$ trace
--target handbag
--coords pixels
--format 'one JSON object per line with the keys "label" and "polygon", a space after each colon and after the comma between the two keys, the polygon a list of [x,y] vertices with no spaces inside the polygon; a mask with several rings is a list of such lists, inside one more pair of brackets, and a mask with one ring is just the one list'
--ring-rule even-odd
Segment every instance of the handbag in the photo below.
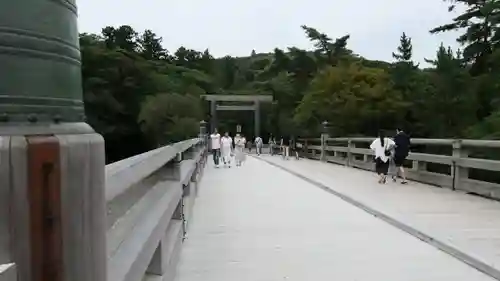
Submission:
{"label": "handbag", "polygon": [[384,152],[385,156],[391,156],[391,151],[387,149],[386,144],[387,146],[388,141],[387,141],[384,146]]}

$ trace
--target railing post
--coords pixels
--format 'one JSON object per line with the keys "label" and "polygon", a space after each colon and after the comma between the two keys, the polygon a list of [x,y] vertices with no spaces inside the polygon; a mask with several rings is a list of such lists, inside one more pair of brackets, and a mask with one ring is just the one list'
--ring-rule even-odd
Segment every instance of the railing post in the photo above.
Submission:
{"label": "railing post", "polygon": [[326,150],[325,152],[326,146],[326,139],[324,134],[321,134],[321,148],[320,161],[323,161],[324,162],[326,158]]}
{"label": "railing post", "polygon": [[178,152],[175,157],[176,158],[172,159],[169,163],[167,163],[165,167],[166,169],[164,176],[164,180],[179,181],[181,180],[181,172],[180,168],[183,157],[181,152]]}
{"label": "railing post", "polygon": [[453,181],[453,189],[462,189],[463,180],[467,179],[469,171],[467,167],[462,167],[455,162],[461,158],[467,158],[469,153],[463,146],[461,140],[455,140],[453,143],[453,149],[452,153],[453,159],[453,163],[451,167],[451,173]]}
{"label": "railing post", "polygon": [[[165,235],[160,241],[155,251],[146,271],[149,274],[161,276],[165,274],[168,267],[168,254],[171,250],[169,246],[167,234],[166,232]],[[175,181],[181,181],[181,163],[183,159],[183,153],[180,152],[175,155],[177,156],[165,166],[165,176],[162,180]],[[179,201],[175,210],[171,219],[181,221],[184,236],[185,232],[184,205],[184,194]]]}
{"label": "railing post", "polygon": [[308,141],[307,139],[304,139],[304,146],[303,150],[305,154],[304,156],[305,158],[309,158],[309,154]]}
{"label": "railing post", "polygon": [[[0,262],[15,261],[19,281],[49,280],[54,281],[70,280],[75,281],[106,281],[106,208],[104,184],[105,162],[104,139],[85,123],[81,76],[81,65],[75,1],[52,1],[20,0],[16,1],[0,1],[2,16],[0,36],[0,46],[9,46],[0,50],[0,136],[2,140],[0,170],[2,183],[0,189],[0,249],[12,249],[7,253],[0,253]],[[9,223],[5,224],[5,208],[9,209]]]}
{"label": "railing post", "polygon": [[349,138],[347,142],[346,165],[346,166],[350,167],[353,166],[353,156],[351,150],[353,148],[355,148],[355,143]]}
{"label": "railing post", "polygon": [[327,151],[326,153],[328,134],[328,122],[323,120],[322,125],[321,144],[321,150],[320,161],[326,162],[327,160]]}
{"label": "railing post", "polygon": [[208,151],[209,147],[207,129],[207,122],[203,120],[201,122],[200,120],[199,137],[201,140],[202,138],[202,146],[203,152],[202,156],[203,160],[202,159],[202,164],[203,168],[206,164],[206,162],[208,155]]}
{"label": "railing post", "polygon": [[419,172],[423,171],[427,171],[427,163],[422,161],[414,160],[412,162],[412,171]]}
{"label": "railing post", "polygon": [[369,156],[371,156],[367,154],[363,154],[363,161],[364,163],[368,163],[369,161]]}

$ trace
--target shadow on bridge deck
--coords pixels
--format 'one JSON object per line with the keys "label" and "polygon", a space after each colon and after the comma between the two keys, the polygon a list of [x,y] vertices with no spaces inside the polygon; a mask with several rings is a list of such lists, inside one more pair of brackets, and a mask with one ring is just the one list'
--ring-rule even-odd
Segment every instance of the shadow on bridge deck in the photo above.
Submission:
{"label": "shadow on bridge deck", "polygon": [[[459,260],[371,215],[337,196],[329,195],[315,185],[262,161],[250,157],[243,167],[215,169],[209,163],[189,227],[189,235],[184,245],[178,267],[176,281],[198,281],[321,280],[388,280],[449,281],[470,280],[480,281],[493,279]],[[410,189],[418,187],[411,185],[407,187],[395,186],[381,187],[371,183],[372,177],[369,173],[306,160],[289,161],[263,156],[265,160],[280,164],[290,170],[294,170],[334,188],[340,187],[341,191],[356,190],[362,200],[381,201],[379,205],[388,205],[393,212],[403,214],[400,219],[417,220],[410,213],[399,210],[400,204],[384,204],[383,200],[403,200],[408,204],[421,199],[417,197],[394,197],[383,189]],[[365,192],[356,185],[376,186],[381,194],[386,194],[386,198],[374,196],[368,187]],[[452,225],[465,224],[471,217],[456,217],[450,220]],[[430,200],[421,202],[423,206],[434,206],[437,202]]]}

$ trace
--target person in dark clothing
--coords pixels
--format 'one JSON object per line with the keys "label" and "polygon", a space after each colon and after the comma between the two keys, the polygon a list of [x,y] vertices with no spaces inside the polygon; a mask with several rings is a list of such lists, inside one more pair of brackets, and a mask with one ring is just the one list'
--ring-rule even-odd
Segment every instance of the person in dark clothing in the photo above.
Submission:
{"label": "person in dark clothing", "polygon": [[290,139],[290,152],[293,153],[293,154],[297,160],[299,159],[299,155],[298,153],[296,139],[294,136],[291,136]]}
{"label": "person in dark clothing", "polygon": [[398,128],[396,131],[397,133],[394,139],[395,145],[394,162],[397,168],[396,175],[393,176],[393,181],[397,181],[396,180],[398,172],[402,179],[402,184],[406,184],[407,182],[403,165],[405,161],[409,154],[410,148],[410,138],[402,129]]}
{"label": "person in dark clothing", "polygon": [[285,135],[281,138],[281,140],[282,154],[284,159],[288,161],[289,153],[290,137]]}

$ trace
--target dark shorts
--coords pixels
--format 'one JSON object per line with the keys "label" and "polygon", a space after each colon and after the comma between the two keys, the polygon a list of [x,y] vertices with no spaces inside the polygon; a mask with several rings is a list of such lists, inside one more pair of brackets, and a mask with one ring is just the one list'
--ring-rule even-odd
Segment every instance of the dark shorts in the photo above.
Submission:
{"label": "dark shorts", "polygon": [[376,158],[375,161],[375,169],[377,174],[382,174],[387,175],[388,173],[389,165],[389,161],[385,162],[383,162],[380,158]]}
{"label": "dark shorts", "polygon": [[394,157],[394,162],[396,166],[396,167],[400,167],[403,166],[405,159],[406,161],[407,156],[405,155],[397,155],[397,153]]}

